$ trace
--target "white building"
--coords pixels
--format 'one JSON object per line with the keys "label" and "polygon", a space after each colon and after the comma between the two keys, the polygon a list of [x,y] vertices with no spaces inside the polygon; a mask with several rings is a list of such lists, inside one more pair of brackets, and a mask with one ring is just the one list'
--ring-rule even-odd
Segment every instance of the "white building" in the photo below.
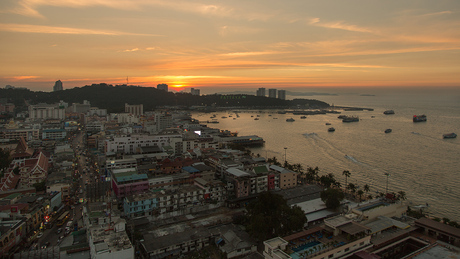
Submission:
{"label": "white building", "polygon": [[137,116],[142,115],[143,115],[143,104],[135,105],[130,105],[127,103],[125,103],[125,113],[127,113],[132,114]]}
{"label": "white building", "polygon": [[166,84],[158,84],[157,87],[158,90],[162,90],[168,92],[168,85]]}
{"label": "white building", "polygon": [[278,90],[278,99],[286,100],[286,90]]}
{"label": "white building", "polygon": [[191,88],[191,94],[194,95],[199,96],[200,94],[200,89]]}
{"label": "white building", "polygon": [[120,113],[119,115],[118,113],[117,119],[118,123],[136,124],[138,124],[140,120],[139,121],[139,116],[129,113]]}
{"label": "white building", "polygon": [[123,136],[115,137],[109,140],[105,140],[105,152],[122,152],[126,154],[131,154],[136,153],[139,147],[157,146],[161,148],[164,146],[169,145],[170,139],[173,138],[181,137],[181,134],[173,134],[169,135],[141,135]]}
{"label": "white building", "polygon": [[31,120],[44,119],[59,119],[63,120],[65,117],[65,109],[63,106],[59,106],[59,104],[38,104],[36,105],[30,105],[29,108],[29,119]]}
{"label": "white building", "polygon": [[263,88],[259,88],[256,92],[256,96],[264,96],[264,98],[266,94],[265,91],[267,89]]}
{"label": "white building", "polygon": [[96,107],[93,107],[88,111],[87,116],[91,116],[96,115],[100,117],[104,117],[107,116],[107,109],[100,109]]}

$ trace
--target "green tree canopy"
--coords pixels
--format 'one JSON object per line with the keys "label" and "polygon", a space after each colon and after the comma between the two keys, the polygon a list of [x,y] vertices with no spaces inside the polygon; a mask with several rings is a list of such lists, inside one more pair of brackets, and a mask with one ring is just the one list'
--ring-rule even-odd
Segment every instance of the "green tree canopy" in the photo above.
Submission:
{"label": "green tree canopy", "polygon": [[10,164],[12,159],[11,159],[9,151],[6,149],[0,149],[0,171],[1,171],[6,168],[8,168],[9,164]]}
{"label": "green tree canopy", "polygon": [[330,209],[336,210],[340,205],[340,203],[344,198],[344,193],[339,189],[328,188],[328,189],[321,192],[321,198],[323,202],[325,202],[327,208]]}
{"label": "green tree canopy", "polygon": [[269,192],[264,192],[259,195],[257,200],[251,203],[247,206],[246,221],[245,219],[247,231],[254,237],[260,240],[264,240],[281,235],[285,235],[297,230],[302,229],[305,223],[307,223],[307,219],[303,211],[297,206],[292,207],[288,206],[285,199],[280,195]]}

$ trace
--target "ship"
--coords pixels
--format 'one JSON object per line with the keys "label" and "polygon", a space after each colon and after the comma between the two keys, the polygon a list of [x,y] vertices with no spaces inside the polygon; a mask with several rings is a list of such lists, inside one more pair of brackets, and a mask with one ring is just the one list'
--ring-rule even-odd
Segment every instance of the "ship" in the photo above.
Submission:
{"label": "ship", "polygon": [[427,121],[426,115],[414,115],[413,118],[413,122],[423,122]]}
{"label": "ship", "polygon": [[383,114],[388,115],[390,115],[395,114],[394,110],[387,110],[383,112]]}
{"label": "ship", "polygon": [[359,121],[359,117],[355,116],[347,116],[343,118],[342,121],[343,122],[357,122]]}
{"label": "ship", "polygon": [[288,118],[287,120],[286,118],[286,122],[293,122],[296,120],[292,118]]}
{"label": "ship", "polygon": [[328,127],[328,132],[334,132],[335,130],[335,128],[331,127],[329,129]]}
{"label": "ship", "polygon": [[450,133],[448,134],[443,134],[443,138],[456,138],[457,136],[458,135],[454,133]]}
{"label": "ship", "polygon": [[304,116],[299,117],[302,119],[306,119],[308,117]]}

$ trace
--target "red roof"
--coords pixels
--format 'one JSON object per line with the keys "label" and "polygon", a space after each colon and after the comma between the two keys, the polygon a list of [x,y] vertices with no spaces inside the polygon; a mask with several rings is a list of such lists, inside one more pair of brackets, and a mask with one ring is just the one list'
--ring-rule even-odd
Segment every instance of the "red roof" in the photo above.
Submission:
{"label": "red roof", "polygon": [[4,205],[0,206],[0,211],[11,211],[11,207],[18,207],[18,211],[25,209],[23,208],[28,208],[29,204],[25,203],[18,203],[20,204]]}

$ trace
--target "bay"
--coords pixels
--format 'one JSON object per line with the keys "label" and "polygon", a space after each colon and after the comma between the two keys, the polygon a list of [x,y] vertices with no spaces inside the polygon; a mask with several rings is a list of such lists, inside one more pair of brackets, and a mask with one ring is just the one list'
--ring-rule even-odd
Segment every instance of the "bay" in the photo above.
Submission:
{"label": "bay", "polygon": [[[347,169],[352,173],[348,181],[356,184],[362,189],[366,183],[372,188],[369,194],[374,196],[379,192],[384,192],[387,187],[389,192],[405,191],[411,205],[428,204],[427,212],[435,216],[448,218],[452,220],[460,221],[460,148],[460,139],[443,139],[442,134],[454,132],[460,134],[460,95],[458,91],[448,91],[442,92],[434,90],[422,93],[418,92],[384,91],[369,92],[343,91],[337,95],[316,96],[317,99],[339,106],[344,106],[374,108],[374,111],[341,111],[341,114],[359,116],[360,122],[344,123],[337,118],[338,114],[311,115],[302,120],[299,115],[285,114],[277,114],[278,110],[248,111],[240,112],[238,119],[232,111],[215,113],[220,123],[208,126],[238,132],[239,136],[256,135],[263,137],[266,142],[264,146],[251,149],[253,153],[266,157],[276,157],[280,161],[288,160],[291,164],[300,163],[305,168],[318,166],[321,174],[333,173],[344,186],[345,178],[341,173]],[[426,113],[428,122],[413,123],[412,116]],[[196,113],[192,116],[201,121],[208,120],[211,115],[204,113]],[[384,115],[383,112],[389,109],[395,110],[395,115]],[[393,133],[383,133],[386,128],[391,128]],[[295,118],[295,122],[285,122],[290,117]],[[328,127],[334,127],[336,132],[328,132]],[[233,115],[225,120],[220,117]]]}

